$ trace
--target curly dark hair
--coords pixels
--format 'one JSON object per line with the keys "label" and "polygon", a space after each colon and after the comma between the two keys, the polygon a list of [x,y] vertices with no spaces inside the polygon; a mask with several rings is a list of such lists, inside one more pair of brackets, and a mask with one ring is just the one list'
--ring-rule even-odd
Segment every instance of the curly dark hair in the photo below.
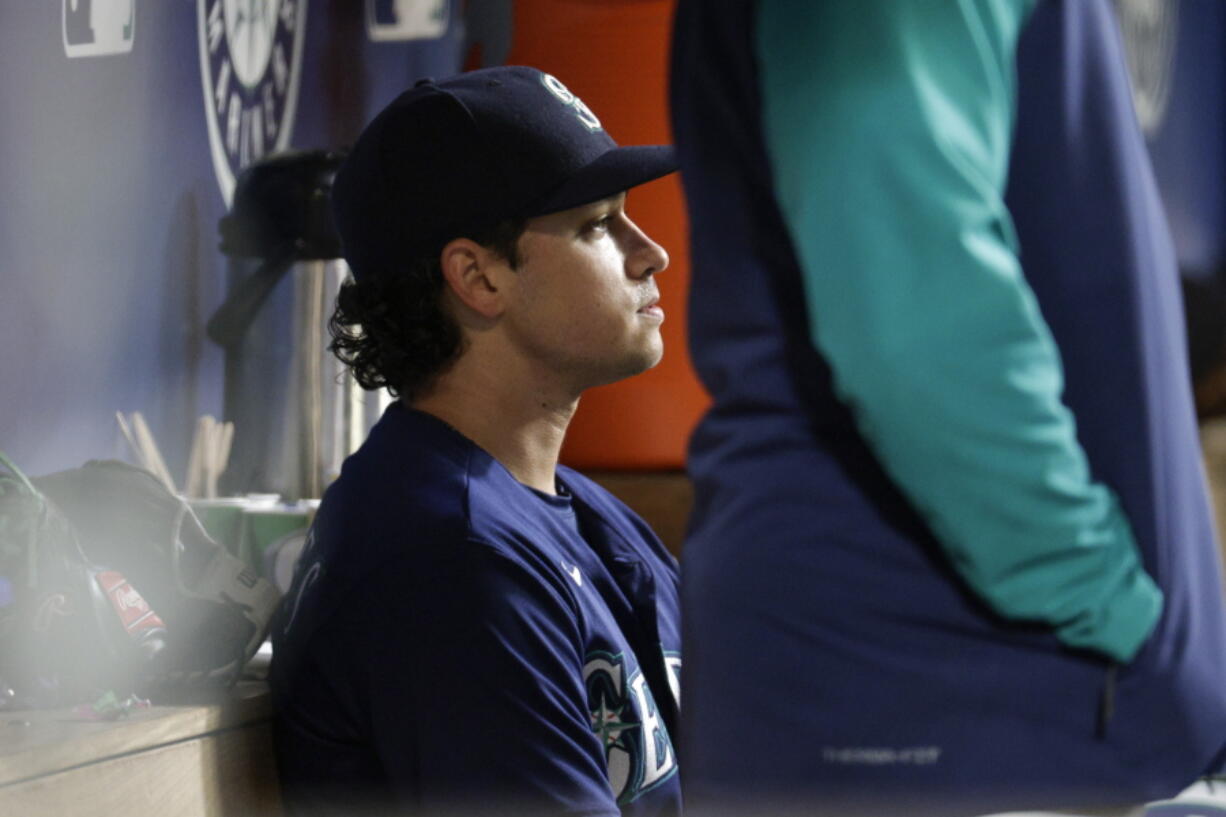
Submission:
{"label": "curly dark hair", "polygon": [[[393,396],[418,397],[432,380],[460,356],[462,337],[454,318],[442,307],[443,276],[439,260],[441,245],[435,253],[410,260],[401,274],[369,276],[359,283],[351,278],[342,285],[328,326],[333,339],[328,348],[349,367],[358,383],[367,390],[386,387]],[[516,269],[521,262],[517,243],[526,226],[526,219],[512,219],[467,236],[496,253]]]}

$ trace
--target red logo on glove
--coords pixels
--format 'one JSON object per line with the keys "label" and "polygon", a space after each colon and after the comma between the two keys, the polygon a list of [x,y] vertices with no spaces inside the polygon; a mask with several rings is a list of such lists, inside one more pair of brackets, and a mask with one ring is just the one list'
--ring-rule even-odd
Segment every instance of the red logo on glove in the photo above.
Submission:
{"label": "red logo on glove", "polygon": [[104,571],[96,574],[96,580],[107,597],[126,630],[131,634],[154,627],[165,628],[165,624],[157,615],[139,593],[121,574],[115,571]]}

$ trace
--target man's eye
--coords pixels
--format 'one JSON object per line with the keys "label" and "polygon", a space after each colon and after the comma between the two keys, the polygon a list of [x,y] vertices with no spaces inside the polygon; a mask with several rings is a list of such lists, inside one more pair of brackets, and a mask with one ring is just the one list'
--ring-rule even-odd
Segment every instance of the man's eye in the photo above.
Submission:
{"label": "man's eye", "polygon": [[604,232],[608,230],[611,224],[613,219],[612,215],[606,215],[589,222],[586,229],[591,232]]}

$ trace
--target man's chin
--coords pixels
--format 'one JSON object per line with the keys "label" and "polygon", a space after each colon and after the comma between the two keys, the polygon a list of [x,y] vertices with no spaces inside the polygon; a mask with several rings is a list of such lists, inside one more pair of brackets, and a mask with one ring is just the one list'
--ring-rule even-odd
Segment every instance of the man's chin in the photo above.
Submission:
{"label": "man's chin", "polygon": [[663,357],[663,343],[662,339],[658,338],[651,348],[645,351],[639,362],[639,367],[633,374],[639,374],[653,368],[659,364]]}
{"label": "man's chin", "polygon": [[645,349],[639,354],[625,358],[621,365],[601,379],[601,382],[592,384],[593,387],[610,385],[643,373],[655,367],[662,360],[663,354],[662,342],[651,349]]}

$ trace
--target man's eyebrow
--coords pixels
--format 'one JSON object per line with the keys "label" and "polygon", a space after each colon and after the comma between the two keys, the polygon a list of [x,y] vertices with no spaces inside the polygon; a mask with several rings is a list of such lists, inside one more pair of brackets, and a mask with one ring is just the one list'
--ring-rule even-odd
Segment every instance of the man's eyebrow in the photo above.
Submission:
{"label": "man's eyebrow", "polygon": [[627,198],[627,194],[624,191],[596,201],[592,203],[592,207],[614,207],[623,206]]}

